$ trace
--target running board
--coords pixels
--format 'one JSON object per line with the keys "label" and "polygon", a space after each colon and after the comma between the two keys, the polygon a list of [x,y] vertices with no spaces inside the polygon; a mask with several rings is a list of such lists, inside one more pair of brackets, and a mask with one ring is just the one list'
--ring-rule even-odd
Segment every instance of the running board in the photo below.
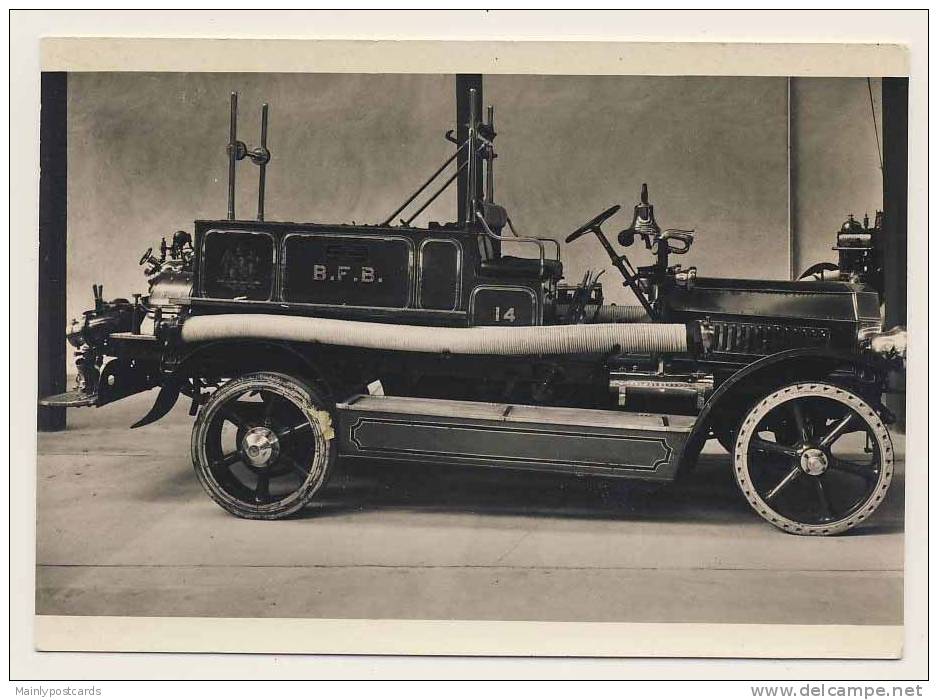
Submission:
{"label": "running board", "polygon": [[662,481],[673,480],[695,418],[691,416],[669,415],[388,396],[356,395],[337,405],[340,455],[346,457],[530,470],[625,477]]}

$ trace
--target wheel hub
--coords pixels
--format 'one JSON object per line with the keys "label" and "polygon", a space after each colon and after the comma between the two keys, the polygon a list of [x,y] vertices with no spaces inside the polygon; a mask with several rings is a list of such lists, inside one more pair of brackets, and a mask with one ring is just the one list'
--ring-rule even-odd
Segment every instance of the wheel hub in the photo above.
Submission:
{"label": "wheel hub", "polygon": [[264,426],[256,426],[246,432],[241,443],[241,451],[250,466],[258,468],[265,468],[274,463],[279,455],[280,447],[277,435],[270,429]]}
{"label": "wheel hub", "polygon": [[827,456],[821,449],[815,448],[808,448],[803,451],[800,458],[800,467],[806,473],[813,476],[818,476],[826,472],[828,465],[828,460]]}

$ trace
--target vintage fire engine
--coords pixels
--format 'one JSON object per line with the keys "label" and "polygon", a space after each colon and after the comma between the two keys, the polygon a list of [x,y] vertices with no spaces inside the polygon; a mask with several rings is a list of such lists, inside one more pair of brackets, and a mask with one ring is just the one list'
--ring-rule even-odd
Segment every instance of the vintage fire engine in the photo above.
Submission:
{"label": "vintage fire engine", "polygon": [[[149,294],[107,301],[96,284],[94,307],[67,332],[76,353],[78,385],[73,391],[41,400],[47,406],[101,406],[145,390],[160,388],[154,406],[134,427],[157,421],[185,394],[195,418],[190,451],[199,482],[220,506],[241,518],[276,519],[295,513],[315,499],[340,458],[518,469],[669,483],[691,467],[708,438],[728,448],[741,493],[762,518],[790,533],[825,535],[846,531],[875,512],[892,480],[894,457],[882,396],[889,367],[904,356],[903,332],[882,333],[879,295],[868,285],[846,281],[772,281],[706,278],[671,261],[692,248],[693,231],[660,229],[644,185],[630,225],[616,237],[622,249],[639,242],[651,255],[651,265],[635,267],[601,228],[621,207],[612,206],[567,235],[567,245],[593,236],[636,300],[634,305],[605,304],[599,274],[587,273],[579,284],[564,284],[560,242],[545,236],[521,235],[494,197],[495,119],[491,106],[484,119],[474,90],[466,139],[453,138],[454,154],[384,222],[374,225],[273,222],[264,218],[267,105],[262,110],[261,146],[251,149],[237,139],[237,94],[232,94],[227,219],[195,221],[193,236],[181,231],[141,257],[149,282]],[[462,220],[419,228],[411,223],[462,172],[467,179]],[[235,165],[245,158],[260,166],[257,218],[249,221],[235,216]],[[522,258],[502,251],[508,245],[531,252]],[[455,173],[431,191],[454,162]]]}

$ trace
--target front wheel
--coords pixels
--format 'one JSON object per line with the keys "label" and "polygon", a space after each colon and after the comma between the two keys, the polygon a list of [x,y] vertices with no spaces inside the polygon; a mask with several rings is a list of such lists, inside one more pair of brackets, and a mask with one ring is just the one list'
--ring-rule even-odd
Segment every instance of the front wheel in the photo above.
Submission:
{"label": "front wheel", "polygon": [[259,372],[235,378],[218,388],[199,412],[192,432],[192,458],[197,477],[209,496],[228,512],[243,518],[272,520],[288,516],[304,507],[325,484],[336,458],[332,418],[325,400],[314,388],[291,376],[272,372]]}
{"label": "front wheel", "polygon": [[734,451],[734,470],[737,483],[750,504],[759,515],[777,527],[788,532],[807,535],[831,535],[847,531],[870,516],[883,500],[893,476],[894,452],[888,430],[877,412],[859,396],[841,387],[825,383],[809,382],[790,385],[773,392],[757,403],[745,417],[736,436]]}

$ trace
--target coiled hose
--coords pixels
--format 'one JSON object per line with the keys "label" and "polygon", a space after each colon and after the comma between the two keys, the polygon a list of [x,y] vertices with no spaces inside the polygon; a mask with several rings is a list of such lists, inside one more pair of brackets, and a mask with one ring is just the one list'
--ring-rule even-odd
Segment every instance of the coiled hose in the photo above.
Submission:
{"label": "coiled hose", "polygon": [[531,355],[602,354],[614,351],[645,353],[677,353],[687,351],[687,332],[684,324],[636,323],[606,323],[548,326],[444,328],[264,314],[220,314],[189,317],[182,326],[182,338],[185,343],[229,339],[258,339],[306,342],[384,350],[451,354],[520,356]]}
{"label": "coiled hose", "polygon": [[[592,323],[594,319],[598,323],[648,322],[650,319],[644,307],[632,305],[603,304],[597,308],[597,304],[587,304],[584,310],[585,322]],[[569,305],[558,305],[558,314],[562,317],[569,309]]]}

